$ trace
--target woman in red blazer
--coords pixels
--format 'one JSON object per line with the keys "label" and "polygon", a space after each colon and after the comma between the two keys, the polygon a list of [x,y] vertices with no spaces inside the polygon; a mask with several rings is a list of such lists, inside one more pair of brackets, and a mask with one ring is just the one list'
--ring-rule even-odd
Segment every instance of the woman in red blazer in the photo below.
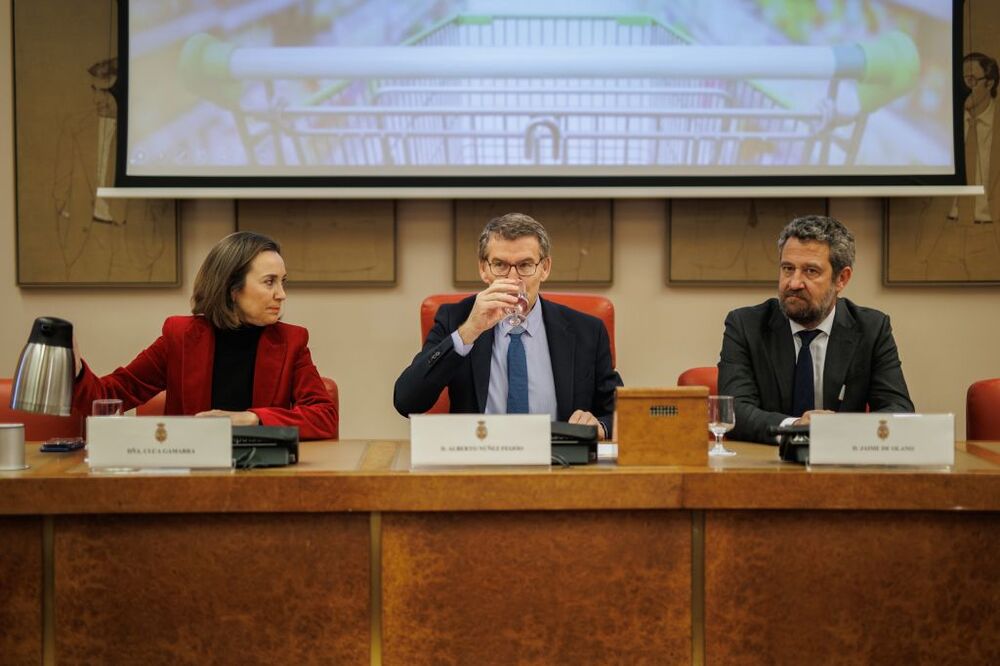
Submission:
{"label": "woman in red blazer", "polygon": [[77,372],[73,397],[73,411],[88,414],[93,400],[101,398],[121,398],[125,410],[143,404],[165,388],[165,415],[228,416],[235,425],[271,425],[298,426],[301,439],[324,439],[338,436],[338,415],[307,349],[308,333],[305,328],[280,322],[286,273],[278,244],[270,238],[250,232],[235,232],[213,246],[198,272],[191,301],[193,316],[173,316],[165,320],[160,337],[126,366],[98,378],[76,353]]}

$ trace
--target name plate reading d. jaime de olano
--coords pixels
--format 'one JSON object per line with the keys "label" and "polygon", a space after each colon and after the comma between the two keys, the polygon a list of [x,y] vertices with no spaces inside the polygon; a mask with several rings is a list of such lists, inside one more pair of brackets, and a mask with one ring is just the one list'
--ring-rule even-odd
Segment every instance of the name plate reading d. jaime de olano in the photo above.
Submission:
{"label": "name plate reading d. jaime de olano", "polygon": [[225,417],[155,416],[143,417],[109,416],[110,417],[87,417],[87,449],[90,468],[228,468],[232,466],[232,428],[230,419]]}
{"label": "name plate reading d. jaime de olano", "polygon": [[549,415],[526,415],[437,414],[439,415],[411,415],[411,467],[502,465],[549,465],[551,461],[551,428]]}
{"label": "name plate reading d. jaime de olano", "polygon": [[811,417],[810,424],[809,464],[932,466],[950,466],[954,464],[954,414],[916,414],[858,413],[854,414],[818,414]]}

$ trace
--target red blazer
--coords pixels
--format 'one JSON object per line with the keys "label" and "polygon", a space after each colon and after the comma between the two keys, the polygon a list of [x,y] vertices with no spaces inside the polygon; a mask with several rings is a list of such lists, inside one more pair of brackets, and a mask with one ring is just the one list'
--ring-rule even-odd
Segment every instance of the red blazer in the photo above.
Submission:
{"label": "red blazer", "polygon": [[[81,375],[74,384],[73,411],[89,415],[92,401],[99,398],[120,398],[126,411],[148,401],[162,390],[166,390],[164,413],[168,415],[191,415],[211,409],[212,373],[215,341],[213,326],[201,316],[173,316],[164,322],[161,336],[126,366],[99,379],[84,362]],[[305,328],[280,322],[266,327],[260,337],[255,364],[252,406],[250,410],[256,414],[263,425],[298,426],[301,439],[322,439],[335,437],[338,431],[339,414],[328,394],[307,348],[308,332]]]}

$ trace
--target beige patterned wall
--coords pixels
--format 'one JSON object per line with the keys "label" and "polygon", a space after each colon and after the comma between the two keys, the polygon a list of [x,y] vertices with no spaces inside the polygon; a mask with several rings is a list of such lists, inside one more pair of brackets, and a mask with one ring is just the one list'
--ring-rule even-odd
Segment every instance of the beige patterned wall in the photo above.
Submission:
{"label": "beige patterned wall", "polygon": [[[389,288],[291,289],[286,319],[309,327],[314,358],[322,372],[340,382],[342,401],[342,437],[407,437],[407,422],[392,411],[392,383],[419,347],[418,307],[425,294],[452,290],[451,201],[400,201],[398,207],[396,285]],[[82,351],[98,372],[108,372],[131,358],[154,339],[165,316],[186,311],[191,280],[210,245],[235,227],[231,201],[190,201],[183,204],[181,288],[129,290],[23,290],[15,287],[11,105],[0,106],[0,197],[0,300],[4,313],[0,336],[0,376],[10,376],[35,316],[60,315],[75,322]],[[959,434],[964,436],[964,397],[967,386],[975,379],[1000,375],[1000,346],[995,343],[1000,325],[998,288],[886,288],[881,283],[881,200],[832,199],[829,210],[855,230],[859,242],[857,270],[844,296],[890,313],[907,378],[917,408],[927,412],[955,411]],[[615,203],[613,287],[602,289],[616,304],[619,367],[627,385],[670,385],[685,367],[715,363],[720,347],[724,316],[729,309],[769,298],[771,287],[718,287],[666,286],[664,279],[666,232],[664,201],[624,200]],[[0,98],[10,99],[10,2],[0,2]]]}

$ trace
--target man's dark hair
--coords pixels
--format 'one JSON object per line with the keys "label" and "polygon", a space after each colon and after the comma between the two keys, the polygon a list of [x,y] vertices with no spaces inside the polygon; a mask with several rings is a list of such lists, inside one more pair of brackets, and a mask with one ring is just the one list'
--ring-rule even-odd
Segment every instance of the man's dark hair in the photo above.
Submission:
{"label": "man's dark hair", "polygon": [[975,62],[980,65],[984,73],[984,77],[991,82],[990,89],[990,95],[995,98],[997,94],[998,83],[1000,83],[1000,70],[996,59],[980,52],[971,52],[963,57],[963,65],[967,62]]}
{"label": "man's dark hair", "polygon": [[833,270],[834,276],[839,275],[844,268],[853,265],[855,258],[855,240],[853,235],[840,221],[828,216],[811,215],[793,219],[781,232],[778,239],[779,261],[784,247],[789,238],[795,238],[801,241],[814,241],[828,244],[830,251],[830,260]]}

